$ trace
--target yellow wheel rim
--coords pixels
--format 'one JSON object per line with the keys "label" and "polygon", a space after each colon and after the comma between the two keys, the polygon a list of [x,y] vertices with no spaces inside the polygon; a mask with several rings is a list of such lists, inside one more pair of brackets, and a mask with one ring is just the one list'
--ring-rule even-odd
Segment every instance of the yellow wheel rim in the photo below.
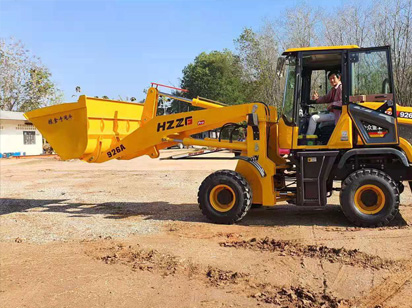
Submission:
{"label": "yellow wheel rim", "polygon": [[216,211],[221,212],[227,212],[231,210],[235,204],[236,200],[236,196],[233,190],[230,186],[223,184],[221,184],[216,186],[211,190],[210,195],[210,202],[212,206]]}
{"label": "yellow wheel rim", "polygon": [[384,208],[386,200],[384,192],[376,185],[365,185],[358,188],[356,192],[354,197],[356,206],[359,211],[365,214],[373,215],[379,212]]}

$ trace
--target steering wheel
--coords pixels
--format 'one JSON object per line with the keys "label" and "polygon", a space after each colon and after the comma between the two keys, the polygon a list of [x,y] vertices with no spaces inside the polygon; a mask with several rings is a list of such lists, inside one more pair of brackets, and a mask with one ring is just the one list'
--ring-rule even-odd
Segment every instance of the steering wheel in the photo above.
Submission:
{"label": "steering wheel", "polygon": [[301,104],[302,109],[307,108],[316,108],[312,105],[313,104],[311,103],[315,101],[309,101],[309,103],[303,102]]}
{"label": "steering wheel", "polygon": [[302,101],[300,105],[301,105],[302,112],[304,116],[309,117],[310,115],[309,109],[312,108],[316,108],[309,103],[311,102],[307,103],[304,101]]}

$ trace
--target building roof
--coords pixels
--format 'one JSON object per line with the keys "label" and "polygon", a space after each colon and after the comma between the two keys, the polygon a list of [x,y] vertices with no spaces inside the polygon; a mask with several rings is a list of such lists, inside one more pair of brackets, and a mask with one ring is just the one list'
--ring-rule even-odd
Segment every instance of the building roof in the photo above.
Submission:
{"label": "building roof", "polygon": [[312,47],[294,48],[290,48],[285,51],[284,54],[301,51],[314,51],[329,50],[333,50],[352,49],[356,49],[360,48],[359,46],[355,45],[342,45],[338,46],[326,46]]}
{"label": "building roof", "polygon": [[24,113],[22,112],[6,111],[0,110],[0,120],[18,120],[27,121],[25,117],[24,118]]}

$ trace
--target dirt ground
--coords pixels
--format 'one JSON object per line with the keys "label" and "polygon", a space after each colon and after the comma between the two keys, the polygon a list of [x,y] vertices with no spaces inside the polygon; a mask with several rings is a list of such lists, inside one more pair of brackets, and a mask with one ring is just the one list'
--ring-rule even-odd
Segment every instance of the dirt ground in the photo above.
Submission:
{"label": "dirt ground", "polygon": [[[412,307],[412,196],[408,187],[402,196],[400,214],[390,226],[376,229],[352,227],[341,213],[337,192],[329,199],[330,205],[322,208],[297,207],[285,205],[251,210],[240,224],[228,226],[209,223],[201,214],[196,202],[198,186],[207,175],[218,169],[233,169],[236,161],[220,160],[157,160],[144,157],[128,161],[113,161],[103,164],[89,164],[78,161],[60,161],[55,158],[0,159],[1,185],[0,218],[0,300],[1,307],[268,307]],[[162,157],[182,152],[176,149],[162,152]]]}

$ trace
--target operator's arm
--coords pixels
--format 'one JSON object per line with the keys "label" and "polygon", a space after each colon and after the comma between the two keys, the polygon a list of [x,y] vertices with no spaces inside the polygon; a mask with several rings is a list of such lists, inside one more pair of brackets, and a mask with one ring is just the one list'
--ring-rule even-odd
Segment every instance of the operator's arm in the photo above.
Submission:
{"label": "operator's arm", "polygon": [[330,91],[325,95],[320,97],[316,100],[316,104],[323,104],[330,103],[332,100],[332,90]]}

